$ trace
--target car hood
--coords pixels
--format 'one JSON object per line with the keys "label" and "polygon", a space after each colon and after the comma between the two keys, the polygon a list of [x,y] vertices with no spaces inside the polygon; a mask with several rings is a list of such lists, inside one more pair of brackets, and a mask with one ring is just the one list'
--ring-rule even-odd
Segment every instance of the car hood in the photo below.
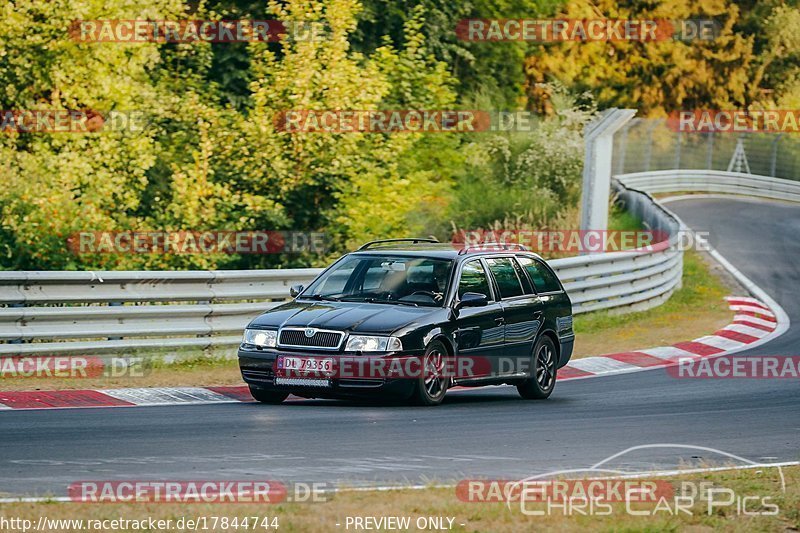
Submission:
{"label": "car hood", "polygon": [[438,315],[447,314],[444,308],[420,307],[413,307],[401,305],[372,303],[346,302],[309,302],[293,301],[267,311],[252,321],[250,326],[271,327],[313,327],[323,329],[344,330],[362,333],[372,333],[389,334],[398,329],[418,323],[429,324]]}

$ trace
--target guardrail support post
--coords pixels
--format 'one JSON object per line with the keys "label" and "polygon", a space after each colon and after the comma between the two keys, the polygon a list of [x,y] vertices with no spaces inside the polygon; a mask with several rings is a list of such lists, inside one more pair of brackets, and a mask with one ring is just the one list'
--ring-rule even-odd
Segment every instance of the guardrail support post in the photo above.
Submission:
{"label": "guardrail support post", "polygon": [[782,133],[777,134],[772,143],[771,157],[770,170],[770,177],[776,177],[776,176],[778,145],[781,139]]}
{"label": "guardrail support post", "polygon": [[707,144],[706,163],[706,168],[709,170],[713,169],[713,164],[714,142],[714,132],[713,131],[706,133],[706,135],[708,140]]}
{"label": "guardrail support post", "polygon": [[[7,341],[8,344],[22,344],[24,340],[20,337],[21,338],[12,339]],[[22,303],[12,303],[7,307],[12,308],[22,308],[26,306]]]}
{"label": "guardrail support post", "polygon": [[581,222],[581,230],[606,231],[608,223],[608,211],[614,134],[629,121],[633,118],[637,110],[627,109],[610,108],[602,113],[599,118],[587,125],[584,132],[585,151],[583,178]]}
{"label": "guardrail support post", "polygon": [[[116,301],[112,301],[108,302],[109,307],[110,306],[122,306],[123,304],[122,302]],[[111,341],[122,340],[122,337],[116,336],[109,336],[111,337],[107,337],[107,340]]]}

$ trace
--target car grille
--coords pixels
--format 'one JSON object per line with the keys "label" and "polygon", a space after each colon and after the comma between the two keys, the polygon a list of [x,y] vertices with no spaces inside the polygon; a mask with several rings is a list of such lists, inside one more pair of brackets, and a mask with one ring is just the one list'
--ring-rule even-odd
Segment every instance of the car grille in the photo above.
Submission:
{"label": "car grille", "polygon": [[310,338],[306,334],[305,329],[284,329],[280,331],[279,340],[279,345],[285,346],[309,348],[335,349],[339,348],[344,332],[318,330]]}

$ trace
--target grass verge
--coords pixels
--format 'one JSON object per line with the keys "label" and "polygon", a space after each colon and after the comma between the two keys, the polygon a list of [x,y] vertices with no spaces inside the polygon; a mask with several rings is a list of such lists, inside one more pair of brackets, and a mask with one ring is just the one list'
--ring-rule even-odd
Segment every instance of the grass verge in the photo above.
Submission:
{"label": "grass verge", "polygon": [[[236,531],[233,527],[222,528],[219,518],[252,517],[275,519],[279,531],[354,531],[353,520],[357,517],[407,517],[415,526],[417,519],[440,518],[446,525],[448,517],[452,519],[451,531],[481,531],[504,532],[531,531],[768,531],[783,532],[800,530],[800,467],[783,467],[785,491],[777,468],[730,470],[698,474],[686,474],[664,478],[676,491],[657,504],[631,504],[631,508],[646,514],[637,516],[628,513],[624,503],[615,503],[601,514],[599,505],[591,512],[553,507],[542,517],[523,513],[520,504],[465,502],[458,498],[454,488],[432,488],[413,490],[338,492],[327,502],[264,504],[182,504],[14,503],[0,505],[3,517],[29,520],[35,525],[42,516],[50,520],[58,519],[109,520],[124,518],[132,520],[155,519],[172,520],[173,527],[165,530],[180,531],[174,526],[177,520],[205,517],[208,525],[217,516],[216,531]],[[689,495],[688,487],[696,487],[698,494],[691,500],[682,500],[683,511],[677,513],[674,496]],[[528,504],[525,509],[545,509],[544,504]],[[73,531],[79,529],[55,528],[51,524],[48,531]],[[710,495],[710,486],[727,492]],[[116,531],[132,531],[134,527],[119,527]],[[709,497],[715,503],[709,511]],[[418,530],[413,525],[406,530]]]}

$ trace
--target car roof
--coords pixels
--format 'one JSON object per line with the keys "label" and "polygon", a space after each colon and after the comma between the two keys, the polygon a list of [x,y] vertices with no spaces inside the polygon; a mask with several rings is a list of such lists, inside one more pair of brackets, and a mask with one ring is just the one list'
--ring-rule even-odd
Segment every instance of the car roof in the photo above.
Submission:
{"label": "car roof", "polygon": [[539,255],[528,250],[512,249],[501,249],[494,247],[483,249],[479,246],[473,248],[463,249],[458,244],[420,244],[408,246],[380,246],[352,252],[347,255],[397,255],[411,257],[457,260],[468,258],[499,255],[527,255],[542,259]]}

